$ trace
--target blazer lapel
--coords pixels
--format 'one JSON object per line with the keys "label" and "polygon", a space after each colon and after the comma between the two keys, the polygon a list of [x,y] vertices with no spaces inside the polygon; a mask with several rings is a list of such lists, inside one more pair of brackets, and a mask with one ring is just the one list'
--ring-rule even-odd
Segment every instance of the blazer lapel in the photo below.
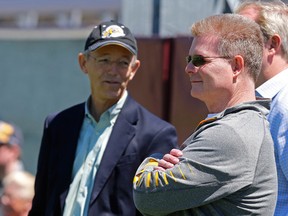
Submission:
{"label": "blazer lapel", "polygon": [[[103,156],[99,169],[97,172],[91,197],[90,204],[95,200],[108,179],[114,168],[118,162],[127,146],[135,135],[135,129],[134,125],[137,120],[135,113],[135,106],[131,106],[131,98],[128,97],[127,103],[124,106],[115,124]],[[110,159],[113,158],[113,160]]]}

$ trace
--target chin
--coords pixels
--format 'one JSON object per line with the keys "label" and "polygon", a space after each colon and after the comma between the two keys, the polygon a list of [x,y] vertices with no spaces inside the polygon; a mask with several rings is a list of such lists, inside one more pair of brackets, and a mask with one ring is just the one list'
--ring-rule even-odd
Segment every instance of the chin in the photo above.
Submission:
{"label": "chin", "polygon": [[116,92],[111,92],[107,94],[107,98],[114,99],[119,99],[121,97],[123,93],[118,91]]}
{"label": "chin", "polygon": [[198,99],[202,101],[201,98],[203,98],[201,92],[199,92],[191,90],[190,95],[194,98]]}

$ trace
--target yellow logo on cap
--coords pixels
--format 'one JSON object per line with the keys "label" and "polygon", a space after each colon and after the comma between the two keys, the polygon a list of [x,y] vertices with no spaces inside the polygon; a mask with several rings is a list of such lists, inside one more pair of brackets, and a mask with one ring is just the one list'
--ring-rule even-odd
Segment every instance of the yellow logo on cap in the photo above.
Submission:
{"label": "yellow logo on cap", "polygon": [[0,122],[0,143],[8,143],[11,135],[14,133],[14,128],[9,124],[2,122]]}
{"label": "yellow logo on cap", "polygon": [[105,30],[105,31],[102,32],[102,38],[118,37],[125,36],[125,34],[123,30],[120,26],[116,25],[110,25],[112,26],[108,26]]}

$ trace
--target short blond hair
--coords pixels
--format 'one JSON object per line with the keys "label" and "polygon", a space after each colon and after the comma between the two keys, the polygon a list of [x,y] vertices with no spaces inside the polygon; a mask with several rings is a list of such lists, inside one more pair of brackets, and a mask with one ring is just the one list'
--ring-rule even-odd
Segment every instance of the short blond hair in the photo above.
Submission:
{"label": "short blond hair", "polygon": [[192,36],[197,37],[216,37],[218,41],[218,45],[217,50],[219,56],[224,56],[232,58],[237,55],[241,55],[243,57],[245,64],[245,69],[249,75],[253,78],[255,83],[261,71],[263,48],[264,42],[262,33],[259,26],[252,20],[240,15],[236,14],[221,14],[208,17],[193,24],[191,28]]}

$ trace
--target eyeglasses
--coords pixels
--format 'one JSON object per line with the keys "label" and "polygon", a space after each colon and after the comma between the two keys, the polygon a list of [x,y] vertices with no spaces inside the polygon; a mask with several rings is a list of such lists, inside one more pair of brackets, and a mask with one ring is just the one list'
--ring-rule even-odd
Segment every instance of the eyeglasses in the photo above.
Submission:
{"label": "eyeglasses", "polygon": [[130,67],[130,62],[129,60],[125,58],[115,61],[111,61],[109,58],[105,57],[101,57],[97,58],[90,54],[87,55],[94,60],[96,64],[97,64],[103,67],[108,68],[109,66],[109,68],[114,64],[112,63],[116,63],[116,66],[120,69],[128,69],[129,65]]}
{"label": "eyeglasses", "polygon": [[228,59],[230,57],[225,56],[211,57],[207,57],[200,55],[192,55],[194,56],[189,55],[186,57],[186,61],[188,65],[191,61],[194,66],[199,67],[204,65],[209,62],[211,61],[208,61],[205,59],[222,58]]}

